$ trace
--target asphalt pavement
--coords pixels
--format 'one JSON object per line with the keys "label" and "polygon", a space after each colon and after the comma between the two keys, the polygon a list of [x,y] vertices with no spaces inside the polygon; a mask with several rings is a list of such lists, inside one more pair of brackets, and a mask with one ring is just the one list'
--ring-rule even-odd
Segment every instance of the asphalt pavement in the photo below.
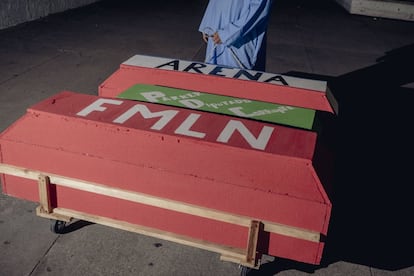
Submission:
{"label": "asphalt pavement", "polygon": [[[327,81],[339,104],[339,114],[330,120],[328,140],[335,154],[334,180],[331,186],[333,210],[322,263],[318,267],[278,258],[249,275],[359,275],[363,276],[414,275],[412,175],[413,140],[412,127],[412,104],[414,100],[414,22],[352,15],[333,1],[278,0],[273,6],[268,33],[267,71]],[[197,30],[207,1],[195,0],[153,0],[149,1],[103,1],[81,8],[57,14],[0,31],[0,131],[4,130],[25,113],[28,107],[63,90],[96,95],[100,84],[119,68],[120,64],[136,54],[200,61],[204,55],[204,44]],[[100,225],[81,222],[68,234],[56,234],[49,231],[50,221],[36,216],[35,211],[37,204],[0,193],[0,276],[28,275],[216,275],[240,275],[238,265],[220,260],[219,254]]]}

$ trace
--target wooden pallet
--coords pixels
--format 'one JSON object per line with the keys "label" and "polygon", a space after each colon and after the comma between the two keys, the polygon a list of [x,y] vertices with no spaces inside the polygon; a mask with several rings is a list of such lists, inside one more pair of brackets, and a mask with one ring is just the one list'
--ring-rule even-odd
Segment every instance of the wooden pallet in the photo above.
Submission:
{"label": "wooden pallet", "polygon": [[[116,228],[186,245],[214,252],[221,254],[221,259],[227,261],[237,263],[250,268],[259,268],[261,256],[263,252],[259,252],[258,247],[258,242],[260,235],[263,231],[313,242],[320,242],[321,234],[316,232],[268,221],[262,221],[252,218],[194,205],[153,196],[141,193],[124,190],[82,180],[70,178],[63,176],[0,163],[0,173],[11,175],[37,181],[39,193],[39,205],[36,210],[38,216],[51,219],[69,222],[73,219],[77,219]],[[245,227],[248,232],[247,249],[243,249],[225,246],[188,237],[156,229],[86,213],[62,208],[54,208],[52,204],[51,194],[50,190],[52,185],[58,185],[87,192],[116,198],[165,209],[237,225]]]}

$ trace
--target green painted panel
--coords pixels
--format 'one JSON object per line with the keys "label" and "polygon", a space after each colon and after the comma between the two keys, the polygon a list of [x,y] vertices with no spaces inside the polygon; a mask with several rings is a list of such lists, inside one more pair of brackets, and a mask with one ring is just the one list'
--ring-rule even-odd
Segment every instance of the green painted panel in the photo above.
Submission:
{"label": "green painted panel", "polygon": [[117,97],[120,98],[155,103],[204,111],[258,120],[266,122],[274,123],[297,127],[311,130],[315,116],[315,110],[308,109],[252,100],[225,96],[167,87],[154,85],[136,84],[118,95]]}

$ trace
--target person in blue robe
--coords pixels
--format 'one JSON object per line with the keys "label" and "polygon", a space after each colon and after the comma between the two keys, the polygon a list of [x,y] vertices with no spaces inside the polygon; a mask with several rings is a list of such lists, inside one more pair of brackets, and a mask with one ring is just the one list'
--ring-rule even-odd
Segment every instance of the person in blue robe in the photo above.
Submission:
{"label": "person in blue robe", "polygon": [[209,0],[208,4],[200,24],[199,30],[202,34],[204,40],[207,44],[205,62],[228,67],[233,67],[245,69],[251,69],[259,71],[265,71],[266,57],[266,43],[267,27],[272,4],[273,0]]}

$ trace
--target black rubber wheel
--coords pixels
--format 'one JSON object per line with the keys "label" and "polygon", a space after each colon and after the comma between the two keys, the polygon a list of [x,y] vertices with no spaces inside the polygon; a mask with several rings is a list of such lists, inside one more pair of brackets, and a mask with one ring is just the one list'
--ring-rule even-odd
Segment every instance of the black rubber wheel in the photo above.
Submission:
{"label": "black rubber wheel", "polygon": [[248,276],[252,269],[252,268],[244,266],[241,265],[240,268],[241,272],[240,270],[240,275],[243,276]]}
{"label": "black rubber wheel", "polygon": [[50,230],[54,233],[56,234],[60,234],[64,233],[66,225],[66,223],[65,221],[55,220],[51,220]]}

